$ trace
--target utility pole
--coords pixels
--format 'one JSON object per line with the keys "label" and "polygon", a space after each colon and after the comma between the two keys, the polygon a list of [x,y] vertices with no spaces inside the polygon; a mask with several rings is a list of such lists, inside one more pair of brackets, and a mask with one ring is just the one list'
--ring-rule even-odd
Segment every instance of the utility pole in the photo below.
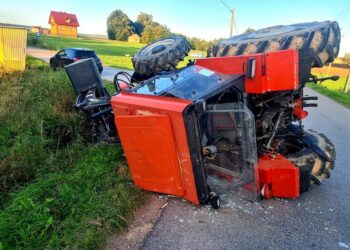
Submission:
{"label": "utility pole", "polygon": [[230,37],[234,36],[233,35],[234,27],[234,15],[235,13],[233,7],[231,13],[230,28]]}
{"label": "utility pole", "polygon": [[234,30],[234,18],[235,12],[234,8],[230,8],[228,4],[227,5],[227,0],[221,0],[221,3],[229,10],[231,14],[230,23],[230,37],[233,36]]}
{"label": "utility pole", "polygon": [[343,92],[346,93],[350,93],[350,72],[349,70],[348,74],[345,84]]}

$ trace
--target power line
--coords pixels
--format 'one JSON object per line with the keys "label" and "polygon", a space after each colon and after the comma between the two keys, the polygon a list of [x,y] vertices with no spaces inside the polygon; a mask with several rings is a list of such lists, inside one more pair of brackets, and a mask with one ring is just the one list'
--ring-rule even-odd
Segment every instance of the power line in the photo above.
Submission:
{"label": "power line", "polygon": [[221,0],[221,2],[231,13],[233,9],[234,8],[231,9],[228,4],[227,1],[228,0]]}
{"label": "power line", "polygon": [[345,15],[349,13],[347,13],[350,9],[350,5],[346,7],[338,14],[338,15],[335,19],[341,18],[340,17]]}
{"label": "power line", "polygon": [[221,2],[224,6],[225,7],[229,10],[231,14],[230,23],[230,36],[234,35],[233,34],[234,28],[234,26],[237,31],[237,29],[234,16],[235,15],[235,11],[234,8],[230,8],[230,7],[227,2],[227,0],[221,0]]}

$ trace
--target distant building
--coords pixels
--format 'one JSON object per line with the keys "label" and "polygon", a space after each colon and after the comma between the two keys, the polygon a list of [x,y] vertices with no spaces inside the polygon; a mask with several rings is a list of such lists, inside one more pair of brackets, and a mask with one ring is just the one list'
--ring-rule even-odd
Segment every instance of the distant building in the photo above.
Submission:
{"label": "distant building", "polygon": [[46,28],[40,28],[40,31],[38,31],[42,34],[46,35],[50,35],[50,29]]}
{"label": "distant building", "polygon": [[0,26],[3,27],[7,27],[20,28],[25,29],[30,32],[32,27],[33,26],[22,25],[16,24],[4,23],[0,23]]}
{"label": "distant building", "polygon": [[128,42],[134,42],[139,43],[140,41],[140,36],[137,34],[133,34],[128,37]]}
{"label": "distant building", "polygon": [[42,26],[32,26],[30,30],[30,32],[34,33],[38,33],[46,35],[49,35],[50,33],[50,29],[41,27]]}
{"label": "distant building", "polygon": [[77,29],[79,26],[79,24],[76,16],[77,15],[64,12],[60,12],[52,11],[50,13],[49,22],[48,22],[51,26],[51,35],[58,36],[77,37],[78,33]]}
{"label": "distant building", "polygon": [[36,33],[40,32],[41,26],[32,26],[30,31],[34,33]]}

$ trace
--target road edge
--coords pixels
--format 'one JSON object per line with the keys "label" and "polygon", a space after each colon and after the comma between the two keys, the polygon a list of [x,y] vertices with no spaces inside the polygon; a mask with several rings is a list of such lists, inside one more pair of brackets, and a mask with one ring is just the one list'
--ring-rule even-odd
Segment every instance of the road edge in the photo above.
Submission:
{"label": "road edge", "polygon": [[109,237],[106,244],[104,248],[106,250],[126,249],[135,250],[140,248],[147,237],[152,231],[154,227],[159,220],[165,208],[168,204],[166,200],[160,198],[154,194],[148,193],[145,203],[140,207],[133,213],[132,219],[127,229],[121,233],[113,235]]}

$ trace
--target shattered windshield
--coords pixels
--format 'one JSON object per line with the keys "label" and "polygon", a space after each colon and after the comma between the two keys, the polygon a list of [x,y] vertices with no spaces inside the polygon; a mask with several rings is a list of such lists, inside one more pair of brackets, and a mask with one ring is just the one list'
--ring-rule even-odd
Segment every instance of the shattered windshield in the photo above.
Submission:
{"label": "shattered windshield", "polygon": [[195,100],[199,98],[207,93],[209,93],[223,83],[226,79],[230,78],[230,75],[217,74],[216,72],[210,70],[200,66],[194,65],[173,73],[164,74],[156,76],[145,82],[145,84],[140,86],[139,88],[133,89],[133,92],[141,94],[156,95],[165,95],[169,94],[173,96],[185,99]]}

